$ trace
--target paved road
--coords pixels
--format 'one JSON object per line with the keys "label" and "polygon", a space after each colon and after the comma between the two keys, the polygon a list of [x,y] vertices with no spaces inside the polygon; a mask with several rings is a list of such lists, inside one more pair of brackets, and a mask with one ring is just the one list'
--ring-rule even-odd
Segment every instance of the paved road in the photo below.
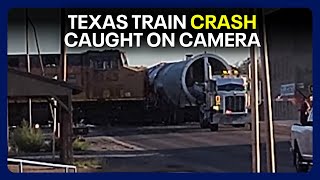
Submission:
{"label": "paved road", "polygon": [[[103,171],[112,172],[251,172],[251,132],[246,129],[242,128],[223,127],[217,132],[210,132],[209,130],[199,129],[197,125],[186,125],[177,127],[160,127],[134,128],[109,132],[107,134],[112,136],[118,140],[140,148],[141,149],[131,153],[154,153],[154,156],[139,156],[107,158],[107,162],[104,166]],[[277,172],[295,172],[292,162],[291,155],[289,151],[289,127],[275,127]],[[262,160],[263,168],[265,171],[265,148],[262,144]]]}
{"label": "paved road", "polygon": [[[91,132],[86,139],[91,142],[95,142],[93,148],[87,152],[80,153],[76,153],[75,158],[85,159],[90,158],[102,160],[103,164],[103,168],[96,171],[111,172],[251,172],[251,131],[247,128],[235,128],[228,126],[221,127],[218,132],[212,132],[207,129],[200,129],[197,124],[186,124],[188,125],[174,126],[122,127],[115,127],[104,129],[97,129]],[[277,172],[295,172],[292,163],[291,155],[289,151],[289,142],[290,128],[294,121],[280,121],[275,123],[276,154],[277,168]],[[23,159],[50,159],[51,155],[47,154],[42,156],[23,157]],[[262,158],[263,170],[265,170],[265,148],[262,144]],[[261,132],[262,140],[264,143],[264,133]]]}

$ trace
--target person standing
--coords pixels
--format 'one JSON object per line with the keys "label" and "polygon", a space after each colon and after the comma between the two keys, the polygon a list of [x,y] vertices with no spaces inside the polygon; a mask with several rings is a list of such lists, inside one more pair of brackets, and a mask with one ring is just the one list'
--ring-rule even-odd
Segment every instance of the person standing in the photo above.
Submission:
{"label": "person standing", "polygon": [[312,96],[307,97],[309,98],[305,98],[300,109],[300,122],[302,125],[306,125],[308,124],[307,121],[309,115],[310,109],[311,111],[312,101]]}

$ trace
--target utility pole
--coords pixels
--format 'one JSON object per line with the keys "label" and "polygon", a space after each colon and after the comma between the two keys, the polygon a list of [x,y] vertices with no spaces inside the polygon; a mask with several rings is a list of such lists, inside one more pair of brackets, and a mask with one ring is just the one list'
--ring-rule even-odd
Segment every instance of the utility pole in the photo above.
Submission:
{"label": "utility pole", "polygon": [[264,103],[264,115],[266,134],[267,167],[268,172],[275,173],[276,170],[275,163],[274,138],[273,126],[272,105],[271,95],[270,84],[269,63],[268,54],[267,40],[265,22],[265,18],[263,12],[261,8],[259,8],[257,13],[259,18],[258,19],[258,34],[260,38],[260,41],[262,46],[260,50],[261,55],[262,77],[263,94],[264,100],[263,105]]}
{"label": "utility pole", "polygon": [[261,165],[260,158],[261,154],[260,153],[260,130],[259,123],[258,92],[258,65],[256,57],[256,46],[252,46],[251,48],[250,46],[250,57],[251,63],[250,61],[251,66],[249,68],[249,76],[251,80],[250,82],[251,84],[251,114],[252,122],[251,120],[252,135],[251,133],[252,155],[252,172],[256,173],[260,173],[261,169]]}
{"label": "utility pole", "polygon": [[64,38],[63,38],[66,32],[65,19],[65,14],[66,16],[65,9],[62,8],[61,10],[60,19],[61,32],[60,33],[61,38],[60,43],[61,43],[60,46],[60,60],[61,76],[61,80],[66,81],[67,81],[67,59],[66,50],[66,46],[64,42]]}
{"label": "utility pole", "polygon": [[[29,34],[28,29],[29,31],[28,23],[29,25],[28,20],[28,10],[26,7],[25,12],[25,16],[26,20],[25,18],[26,32],[26,50],[27,66],[27,72],[30,73],[31,71],[31,65],[29,53]],[[32,99],[30,98],[28,98],[29,117],[29,126],[31,130],[32,127]]]}

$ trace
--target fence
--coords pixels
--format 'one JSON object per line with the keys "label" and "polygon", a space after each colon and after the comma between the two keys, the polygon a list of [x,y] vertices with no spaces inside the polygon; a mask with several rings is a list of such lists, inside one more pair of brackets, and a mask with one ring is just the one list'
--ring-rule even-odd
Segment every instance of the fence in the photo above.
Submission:
{"label": "fence", "polygon": [[75,173],[77,173],[77,168],[76,166],[68,165],[57,164],[41,162],[26,160],[18,159],[8,158],[8,162],[14,163],[18,163],[19,167],[19,173],[22,173],[23,171],[23,165],[26,164],[40,166],[52,167],[57,168],[64,168],[66,173],[69,173],[69,170],[72,169],[73,169],[74,174]]}

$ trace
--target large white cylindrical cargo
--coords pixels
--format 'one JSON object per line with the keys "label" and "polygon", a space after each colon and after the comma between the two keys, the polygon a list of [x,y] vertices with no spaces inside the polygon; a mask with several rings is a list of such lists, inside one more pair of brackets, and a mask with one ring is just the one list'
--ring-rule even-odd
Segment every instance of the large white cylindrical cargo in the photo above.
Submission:
{"label": "large white cylindrical cargo", "polygon": [[149,81],[152,88],[153,86],[153,92],[159,97],[166,101],[175,105],[181,107],[192,105],[196,105],[203,102],[204,100],[203,88],[198,85],[205,82],[205,70],[204,66],[205,60],[206,58],[211,67],[211,74],[216,75],[221,74],[223,70],[230,70],[231,68],[229,64],[221,57],[217,55],[208,53],[204,53],[192,57],[188,56],[185,60],[180,61],[171,63],[162,63],[158,65],[152,67],[148,69]]}

